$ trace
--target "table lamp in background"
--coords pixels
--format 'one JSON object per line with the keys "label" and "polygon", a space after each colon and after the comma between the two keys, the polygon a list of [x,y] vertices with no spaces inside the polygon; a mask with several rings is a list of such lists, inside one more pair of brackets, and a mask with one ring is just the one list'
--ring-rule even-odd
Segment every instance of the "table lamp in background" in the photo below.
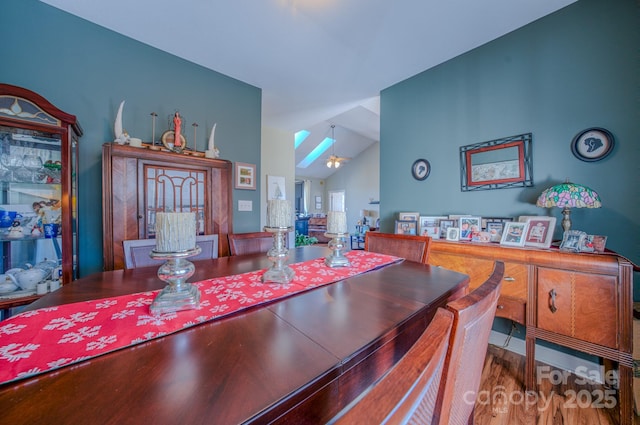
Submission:
{"label": "table lamp in background", "polygon": [[369,215],[369,211],[363,209],[361,210],[360,211],[360,217],[362,217],[362,225],[367,225],[367,218]]}
{"label": "table lamp in background", "polygon": [[553,186],[543,191],[536,201],[536,206],[548,208],[555,207],[562,208],[563,219],[562,226],[565,232],[571,230],[570,208],[599,208],[602,206],[599,195],[593,190],[585,186],[579,184],[571,183],[567,182]]}

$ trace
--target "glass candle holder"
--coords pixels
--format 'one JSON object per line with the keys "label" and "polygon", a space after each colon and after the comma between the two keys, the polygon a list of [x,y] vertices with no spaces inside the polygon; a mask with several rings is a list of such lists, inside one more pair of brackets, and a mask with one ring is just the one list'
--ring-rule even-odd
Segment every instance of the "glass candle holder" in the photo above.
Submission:
{"label": "glass candle holder", "polygon": [[350,262],[344,255],[346,248],[346,238],[349,233],[325,233],[325,236],[331,239],[328,244],[329,249],[331,249],[332,253],[325,258],[325,264],[329,267],[346,267],[351,266]]}
{"label": "glass candle holder", "polygon": [[199,308],[200,295],[200,290],[194,285],[186,281],[195,273],[195,265],[186,258],[199,254],[201,249],[198,245],[193,249],[177,252],[159,252],[154,250],[149,254],[151,258],[158,259],[162,259],[167,261],[158,269],[158,276],[162,281],[167,282],[167,286],[161,291],[151,304],[150,309],[151,313],[155,315],[166,313]]}
{"label": "glass candle holder", "polygon": [[288,249],[286,248],[285,239],[286,234],[292,230],[292,227],[265,227],[264,230],[273,234],[273,247],[267,252],[267,256],[272,263],[271,267],[263,274],[262,279],[264,283],[270,282],[283,283],[288,283],[292,281],[296,273],[286,264],[288,257]]}

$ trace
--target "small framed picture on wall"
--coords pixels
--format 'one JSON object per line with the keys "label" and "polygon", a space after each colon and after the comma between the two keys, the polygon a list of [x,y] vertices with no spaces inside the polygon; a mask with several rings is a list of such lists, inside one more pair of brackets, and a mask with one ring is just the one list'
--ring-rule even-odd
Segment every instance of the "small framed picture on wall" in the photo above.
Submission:
{"label": "small framed picture on wall", "polygon": [[285,177],[279,176],[267,175],[267,200],[282,199],[286,199]]}
{"label": "small framed picture on wall", "polygon": [[256,165],[247,163],[235,162],[235,188],[238,189],[252,190],[256,190]]}

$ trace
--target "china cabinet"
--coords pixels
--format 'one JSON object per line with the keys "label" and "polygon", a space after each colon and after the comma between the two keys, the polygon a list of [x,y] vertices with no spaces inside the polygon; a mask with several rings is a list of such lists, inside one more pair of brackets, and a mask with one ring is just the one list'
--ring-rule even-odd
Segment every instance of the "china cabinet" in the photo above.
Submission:
{"label": "china cabinet", "polygon": [[[75,117],[58,109],[43,97],[27,89],[0,83],[0,250],[2,260],[0,266],[0,310],[29,303],[51,288],[78,278],[78,238],[77,189],[78,140],[82,134],[82,130]],[[41,285],[36,289],[39,283],[46,283],[46,288]]]}
{"label": "china cabinet", "polygon": [[104,270],[124,269],[124,258],[123,241],[155,238],[155,218],[157,212],[196,212],[198,235],[219,234],[218,256],[229,256],[228,235],[232,230],[232,164],[229,160],[213,159],[166,151],[144,144],[140,147],[105,142],[103,146],[103,244]]}

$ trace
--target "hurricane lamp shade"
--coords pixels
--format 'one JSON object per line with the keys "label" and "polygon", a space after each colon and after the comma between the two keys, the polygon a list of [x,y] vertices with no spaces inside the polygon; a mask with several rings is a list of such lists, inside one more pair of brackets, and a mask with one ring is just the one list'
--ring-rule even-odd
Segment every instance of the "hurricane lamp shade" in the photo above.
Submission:
{"label": "hurricane lamp shade", "polygon": [[553,186],[543,191],[536,201],[536,206],[548,208],[555,207],[562,208],[563,219],[562,226],[565,232],[571,230],[570,208],[600,208],[602,205],[599,195],[593,190],[585,186],[578,184],[568,182]]}

